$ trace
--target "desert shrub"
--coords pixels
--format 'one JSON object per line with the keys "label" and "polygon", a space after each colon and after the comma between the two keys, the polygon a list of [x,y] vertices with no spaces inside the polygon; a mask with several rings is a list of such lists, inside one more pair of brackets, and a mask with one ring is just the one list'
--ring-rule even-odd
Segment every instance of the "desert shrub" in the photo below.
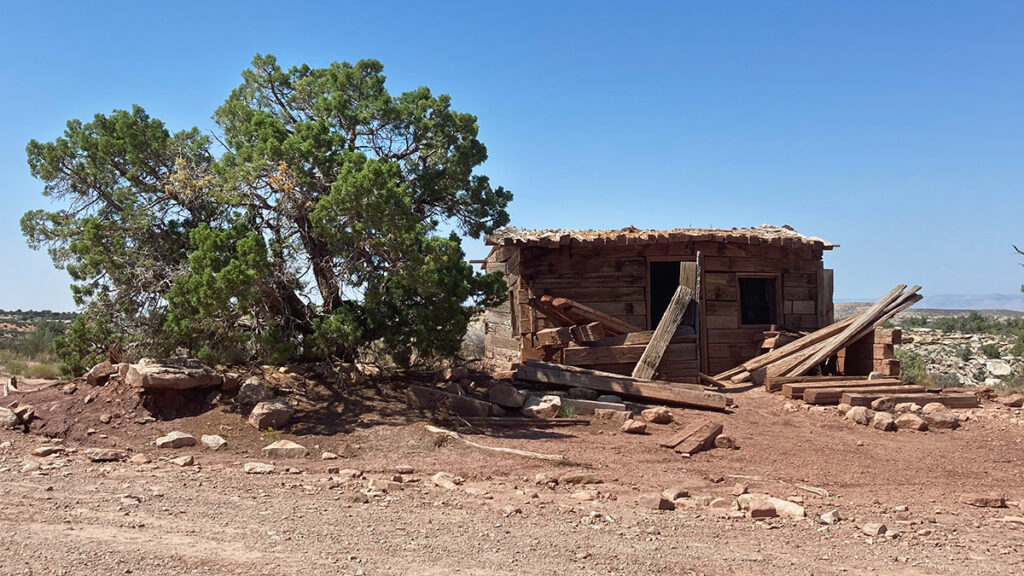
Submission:
{"label": "desert shrub", "polygon": [[896,348],[895,352],[896,358],[900,361],[901,367],[900,380],[907,384],[924,384],[929,381],[929,377],[924,358],[919,353],[903,348]]}
{"label": "desert shrub", "polygon": [[999,358],[1001,354],[998,346],[992,343],[986,343],[981,346],[980,350],[982,354],[988,358]]}
{"label": "desert shrub", "polygon": [[928,378],[928,382],[930,386],[938,388],[944,388],[957,387],[961,385],[960,380],[954,375],[946,373],[931,373]]}
{"label": "desert shrub", "polygon": [[972,352],[970,347],[966,345],[962,346],[957,352],[957,356],[963,361],[968,361],[971,357]]}
{"label": "desert shrub", "polygon": [[1019,357],[1024,357],[1024,332],[1018,333],[1018,335],[1015,343],[1011,349],[1010,352],[1011,355]]}
{"label": "desert shrub", "polygon": [[901,321],[901,325],[905,327],[912,328],[922,328],[927,327],[929,322],[928,318],[921,316],[911,316],[906,318]]}

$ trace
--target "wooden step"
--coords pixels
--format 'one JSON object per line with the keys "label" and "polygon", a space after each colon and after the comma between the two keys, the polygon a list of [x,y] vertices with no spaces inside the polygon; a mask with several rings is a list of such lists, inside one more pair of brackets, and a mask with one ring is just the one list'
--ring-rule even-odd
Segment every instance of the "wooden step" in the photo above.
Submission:
{"label": "wooden step", "polygon": [[[812,388],[804,391],[803,398],[804,402],[811,404],[838,404],[842,402],[843,395],[850,392],[850,388]],[[873,387],[857,388],[858,392],[866,394],[873,394],[877,393],[880,396],[910,393],[922,393],[925,391],[924,387],[918,386],[881,386],[879,387]]]}
{"label": "wooden step", "polygon": [[781,394],[788,398],[797,399],[803,399],[805,391],[810,389],[831,388],[863,388],[887,386],[900,386],[902,382],[898,379],[879,379],[873,380],[857,379],[855,380],[833,380],[820,382],[787,383],[782,386]]}
{"label": "wooden step", "polygon": [[965,393],[935,394],[931,393],[900,393],[892,394],[862,391],[858,390],[857,392],[846,392],[841,397],[841,402],[856,406],[865,406],[869,407],[874,400],[884,397],[892,397],[899,403],[911,402],[922,406],[934,402],[940,403],[949,408],[976,408],[979,404],[978,398],[975,394]]}

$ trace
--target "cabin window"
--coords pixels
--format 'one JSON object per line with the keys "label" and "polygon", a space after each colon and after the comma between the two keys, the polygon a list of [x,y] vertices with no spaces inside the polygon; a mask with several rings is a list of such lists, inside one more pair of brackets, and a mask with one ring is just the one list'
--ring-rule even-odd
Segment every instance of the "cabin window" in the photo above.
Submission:
{"label": "cabin window", "polygon": [[777,324],[777,279],[773,277],[754,277],[750,278],[739,278],[741,325],[764,325]]}

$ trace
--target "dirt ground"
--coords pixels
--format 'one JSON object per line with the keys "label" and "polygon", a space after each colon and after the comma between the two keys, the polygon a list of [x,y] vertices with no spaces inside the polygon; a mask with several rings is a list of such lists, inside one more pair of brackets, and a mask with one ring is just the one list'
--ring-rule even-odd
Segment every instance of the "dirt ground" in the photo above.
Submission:
{"label": "dirt ground", "polygon": [[[1022,516],[1024,419],[1019,412],[993,404],[959,413],[966,421],[955,431],[883,432],[846,422],[833,410],[811,411],[759,390],[731,391],[737,406],[728,414],[674,409],[675,423],[649,426],[647,435],[626,435],[610,424],[545,428],[458,429],[464,436],[482,444],[564,455],[577,465],[564,466],[442,442],[426,430],[424,417],[405,408],[400,382],[363,386],[336,393],[317,392],[306,381],[290,391],[304,402],[293,427],[277,432],[258,432],[227,405],[170,420],[152,420],[132,392],[115,385],[94,389],[82,383],[69,395],[56,385],[2,399],[34,405],[41,417],[28,432],[0,430],[0,575],[196,574],[235,575],[754,574],[1024,574],[1024,524],[1005,519]],[[752,492],[803,502],[808,518],[755,520],[699,504],[705,495],[730,499],[738,482]],[[686,459],[657,443],[696,418],[721,421],[740,449],[715,449]],[[273,474],[253,475],[242,472],[246,462],[267,462],[258,449],[277,439],[290,439],[311,449],[309,458],[277,461]],[[202,446],[157,450],[152,440],[172,430],[223,436],[229,443],[216,453]],[[640,495],[669,488],[686,488],[693,504],[662,512],[640,505]],[[153,461],[92,463],[83,454],[88,447],[117,447]],[[961,494],[999,492],[1009,500],[1009,508],[977,508],[960,502]],[[536,483],[538,473],[556,479],[580,470],[591,472],[601,484]],[[361,502],[370,480],[390,479],[401,465],[415,470]],[[466,479],[451,491],[429,481],[440,470]],[[866,536],[862,524],[885,523],[888,536]],[[843,520],[831,526],[818,522],[818,515],[837,509]],[[65,451],[45,457],[32,456],[33,448],[59,445]],[[194,466],[175,466],[168,458],[193,454]],[[321,460],[321,451],[340,453],[341,459]],[[337,468],[361,471],[355,479]]]}

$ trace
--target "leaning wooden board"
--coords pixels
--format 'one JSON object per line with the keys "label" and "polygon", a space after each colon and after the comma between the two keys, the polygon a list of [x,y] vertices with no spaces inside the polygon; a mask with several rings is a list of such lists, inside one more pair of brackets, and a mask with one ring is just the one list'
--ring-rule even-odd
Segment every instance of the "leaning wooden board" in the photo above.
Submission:
{"label": "leaning wooden board", "polygon": [[725,395],[714,392],[693,389],[689,387],[675,386],[670,383],[656,383],[616,375],[600,376],[561,369],[560,365],[541,362],[528,361],[526,365],[521,365],[517,370],[516,379],[572,387],[580,387],[658,402],[722,411],[726,410],[728,401]]}
{"label": "leaning wooden board", "polygon": [[949,408],[973,408],[979,406],[979,399],[975,394],[965,393],[938,394],[926,393],[903,393],[897,394],[859,392],[846,392],[841,397],[841,401],[852,406],[870,406],[874,400],[884,397],[892,397],[899,403],[911,402],[922,406],[933,402],[940,403]]}
{"label": "leaning wooden board", "polygon": [[[803,395],[803,401],[810,404],[838,404],[842,402],[843,395],[850,392],[850,388],[815,388],[806,390]],[[912,393],[923,393],[926,388],[919,386],[882,386],[878,387],[873,387],[859,388],[858,391],[865,394],[871,394],[878,393],[878,396]]]}
{"label": "leaning wooden board", "polygon": [[831,388],[874,388],[886,386],[900,386],[902,382],[898,379],[881,379],[871,380],[861,379],[859,380],[842,380],[822,382],[787,383],[782,386],[782,395],[788,398],[795,399],[803,399],[805,392],[812,389]]}

